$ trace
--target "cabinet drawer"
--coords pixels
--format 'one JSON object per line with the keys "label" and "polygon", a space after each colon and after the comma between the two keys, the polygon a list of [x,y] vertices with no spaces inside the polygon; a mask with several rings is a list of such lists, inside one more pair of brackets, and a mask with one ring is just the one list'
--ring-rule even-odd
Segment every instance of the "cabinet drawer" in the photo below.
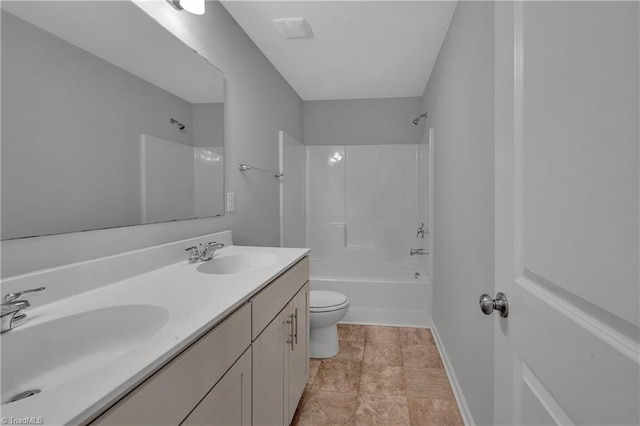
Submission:
{"label": "cabinet drawer", "polygon": [[308,256],[306,256],[270,284],[256,295],[252,300],[252,340],[256,339],[261,332],[292,298],[298,291],[309,279],[309,261]]}
{"label": "cabinet drawer", "polygon": [[152,424],[177,425],[181,423],[205,395],[251,344],[251,311],[250,304],[245,304],[226,319],[184,351],[112,407],[95,421],[92,425],[105,424],[124,424],[133,425]]}

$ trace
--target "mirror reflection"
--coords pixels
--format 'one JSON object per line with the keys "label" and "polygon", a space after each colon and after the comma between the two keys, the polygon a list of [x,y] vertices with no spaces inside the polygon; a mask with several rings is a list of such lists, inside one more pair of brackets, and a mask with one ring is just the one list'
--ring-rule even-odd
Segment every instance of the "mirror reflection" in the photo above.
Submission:
{"label": "mirror reflection", "polygon": [[96,1],[92,2],[3,1],[1,18],[2,64],[2,143],[1,147],[2,239],[7,239],[220,215],[223,211],[224,132],[223,77],[221,72],[159,25],[131,2]]}

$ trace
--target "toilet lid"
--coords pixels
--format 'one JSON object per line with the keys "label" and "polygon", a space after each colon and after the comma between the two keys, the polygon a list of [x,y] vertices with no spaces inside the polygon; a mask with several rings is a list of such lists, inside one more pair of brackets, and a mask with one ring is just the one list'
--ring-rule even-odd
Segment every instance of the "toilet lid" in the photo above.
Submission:
{"label": "toilet lid", "polygon": [[310,308],[327,308],[339,306],[344,304],[348,302],[348,298],[343,294],[337,292],[329,291],[316,290],[312,290],[310,293]]}

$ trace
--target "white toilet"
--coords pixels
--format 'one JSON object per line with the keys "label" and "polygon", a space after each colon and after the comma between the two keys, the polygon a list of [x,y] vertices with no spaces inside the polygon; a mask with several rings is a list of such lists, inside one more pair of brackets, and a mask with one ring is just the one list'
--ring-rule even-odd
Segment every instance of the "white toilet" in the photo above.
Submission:
{"label": "white toilet", "polygon": [[337,324],[347,313],[349,306],[349,299],[344,295],[340,293],[331,291],[310,290],[310,358],[326,358],[334,356],[338,353],[339,349],[338,341]]}

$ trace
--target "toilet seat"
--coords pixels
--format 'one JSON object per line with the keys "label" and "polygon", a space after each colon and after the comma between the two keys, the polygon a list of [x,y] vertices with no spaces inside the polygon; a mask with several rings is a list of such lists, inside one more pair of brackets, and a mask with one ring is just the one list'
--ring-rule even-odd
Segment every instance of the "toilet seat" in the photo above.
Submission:
{"label": "toilet seat", "polygon": [[310,293],[310,312],[320,313],[321,312],[330,312],[343,309],[349,306],[349,299],[344,295],[338,292],[319,290],[312,290]]}

